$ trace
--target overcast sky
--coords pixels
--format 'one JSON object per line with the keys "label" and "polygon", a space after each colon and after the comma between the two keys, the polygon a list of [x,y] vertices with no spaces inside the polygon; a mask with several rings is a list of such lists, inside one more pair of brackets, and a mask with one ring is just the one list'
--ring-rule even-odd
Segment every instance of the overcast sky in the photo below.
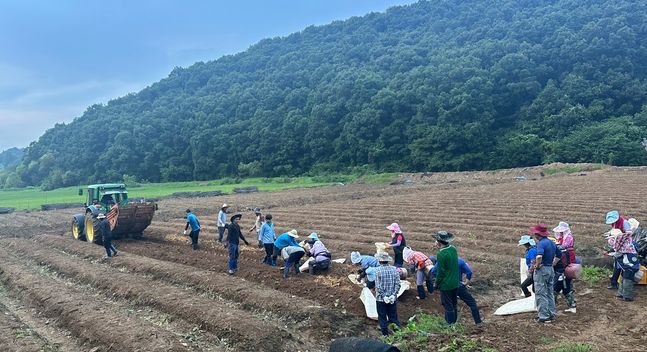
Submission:
{"label": "overcast sky", "polygon": [[176,66],[186,67],[197,61],[206,61],[242,51],[263,38],[287,35],[311,25],[320,25],[372,12],[381,12],[392,6],[415,2],[411,0],[240,0],[233,1],[199,0],[117,0],[103,1],[81,0],[0,0],[0,151],[13,147],[25,147],[58,122],[68,122],[81,115],[90,104],[99,103],[139,90],[165,77]]}

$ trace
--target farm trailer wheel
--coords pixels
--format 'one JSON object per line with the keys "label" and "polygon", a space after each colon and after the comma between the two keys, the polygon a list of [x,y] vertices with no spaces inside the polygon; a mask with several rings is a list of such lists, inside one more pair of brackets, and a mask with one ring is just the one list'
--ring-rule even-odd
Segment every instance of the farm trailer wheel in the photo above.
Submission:
{"label": "farm trailer wheel", "polygon": [[85,237],[88,242],[99,244],[102,244],[102,237],[100,233],[99,226],[100,221],[94,217],[91,213],[86,213],[85,220]]}
{"label": "farm trailer wheel", "polygon": [[77,214],[72,217],[74,218],[73,219],[71,224],[71,228],[72,234],[74,239],[78,240],[82,240],[85,241],[86,239],[84,229],[85,231],[85,218],[83,214]]}

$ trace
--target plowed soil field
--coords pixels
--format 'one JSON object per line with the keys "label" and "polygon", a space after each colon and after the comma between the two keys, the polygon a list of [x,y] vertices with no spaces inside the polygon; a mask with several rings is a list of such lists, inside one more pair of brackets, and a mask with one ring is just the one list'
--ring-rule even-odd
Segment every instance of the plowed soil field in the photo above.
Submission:
{"label": "plowed soil field", "polygon": [[[369,255],[375,252],[374,243],[388,241],[387,224],[400,222],[410,247],[431,255],[437,251],[430,234],[443,228],[457,235],[458,254],[470,262],[475,272],[472,291],[479,303],[486,325],[483,330],[474,329],[467,307],[460,303],[460,319],[469,336],[501,351],[549,350],[565,342],[587,342],[599,350],[641,351],[647,339],[647,288],[638,286],[636,302],[620,302],[604,285],[588,288],[584,282],[576,282],[577,314],[559,313],[557,321],[548,326],[537,326],[532,313],[498,318],[492,314],[499,305],[520,297],[518,263],[523,254],[516,241],[533,223],[546,222],[552,229],[560,220],[571,223],[579,255],[590,263],[603,264],[608,261],[600,255],[603,244],[604,214],[611,209],[647,222],[647,168],[613,168],[570,174],[542,175],[542,167],[488,172],[401,175],[416,182],[405,185],[351,185],[193,199],[163,200],[152,224],[141,240],[123,239],[115,242],[122,255],[103,262],[103,247],[73,240],[68,227],[74,210],[64,210],[0,215],[0,351],[326,351],[331,340],[343,336],[378,337],[377,322],[365,318],[359,290],[345,276],[356,269],[348,263],[353,249]],[[278,234],[294,228],[303,236],[316,231],[336,258],[347,258],[347,264],[337,264],[325,275],[300,274],[283,280],[280,270],[261,264],[262,249],[242,245],[238,273],[227,276],[227,252],[216,240],[216,214],[223,201],[232,206],[230,212],[243,212],[242,227],[249,229],[253,224],[253,207],[260,207],[274,216]],[[398,308],[401,322],[419,312],[442,313],[438,294],[416,301],[414,289],[402,295]],[[185,208],[192,208],[203,226],[199,251],[192,251],[183,233]],[[251,233],[247,237],[253,246],[257,241]],[[558,310],[566,308],[562,299]],[[513,179],[523,175],[523,181]]]}

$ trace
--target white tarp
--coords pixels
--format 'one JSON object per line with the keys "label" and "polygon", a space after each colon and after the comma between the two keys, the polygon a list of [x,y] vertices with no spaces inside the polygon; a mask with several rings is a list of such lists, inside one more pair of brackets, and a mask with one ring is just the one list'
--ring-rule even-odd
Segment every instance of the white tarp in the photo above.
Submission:
{"label": "white tarp", "polygon": [[[364,305],[367,317],[374,320],[378,318],[376,306],[376,301],[375,297],[371,291],[371,290],[366,287],[364,287],[361,292],[360,299]],[[410,288],[409,282],[402,280],[400,282],[401,286],[399,291],[396,297],[400,297],[404,292]],[[350,280],[350,274],[349,277]]]}
{"label": "white tarp", "polygon": [[[529,312],[533,312],[537,310],[535,304],[535,297],[533,292],[531,290],[531,296],[525,298],[514,300],[505,304],[497,309],[494,314],[497,315],[507,315],[523,313]],[[528,270],[526,263],[525,258],[520,258],[520,282],[522,283],[527,278],[528,274]]]}
{"label": "white tarp", "polygon": [[344,264],[346,262],[346,258],[338,258],[340,259],[336,259],[332,260],[332,262],[340,264]]}
{"label": "white tarp", "polygon": [[302,272],[306,272],[309,271],[309,263],[314,260],[314,258],[310,258],[302,264],[299,269],[301,273]]}

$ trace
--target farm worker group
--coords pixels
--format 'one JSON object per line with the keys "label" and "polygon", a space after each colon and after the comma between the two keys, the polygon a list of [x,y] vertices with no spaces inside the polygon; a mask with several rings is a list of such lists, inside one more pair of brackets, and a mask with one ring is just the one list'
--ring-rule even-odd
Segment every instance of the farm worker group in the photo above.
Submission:
{"label": "farm worker group", "polygon": [[[441,303],[445,311],[445,319],[448,324],[454,324],[457,320],[457,302],[459,297],[469,306],[476,326],[481,327],[483,323],[481,319],[477,302],[469,292],[468,287],[473,274],[472,270],[464,259],[458,257],[457,249],[452,243],[455,238],[453,234],[445,231],[440,231],[432,235],[439,249],[436,256],[428,256],[423,253],[406,246],[404,235],[399,224],[394,223],[386,227],[391,233],[391,241],[387,248],[393,248],[395,256],[394,266],[390,266],[388,262],[381,262],[385,257],[385,253],[379,253],[374,256],[368,255],[362,255],[358,252],[351,252],[351,262],[361,268],[357,271],[359,277],[369,289],[375,288],[378,314],[378,321],[383,335],[389,334],[388,323],[392,323],[399,327],[397,316],[397,300],[385,302],[382,293],[387,285],[387,292],[397,292],[400,287],[399,280],[406,276],[407,271],[416,274],[417,299],[426,299],[427,291],[431,294],[439,290]],[[379,274],[383,267],[390,267],[394,273],[398,274],[398,284],[393,283],[390,277],[386,280],[381,278]]]}

